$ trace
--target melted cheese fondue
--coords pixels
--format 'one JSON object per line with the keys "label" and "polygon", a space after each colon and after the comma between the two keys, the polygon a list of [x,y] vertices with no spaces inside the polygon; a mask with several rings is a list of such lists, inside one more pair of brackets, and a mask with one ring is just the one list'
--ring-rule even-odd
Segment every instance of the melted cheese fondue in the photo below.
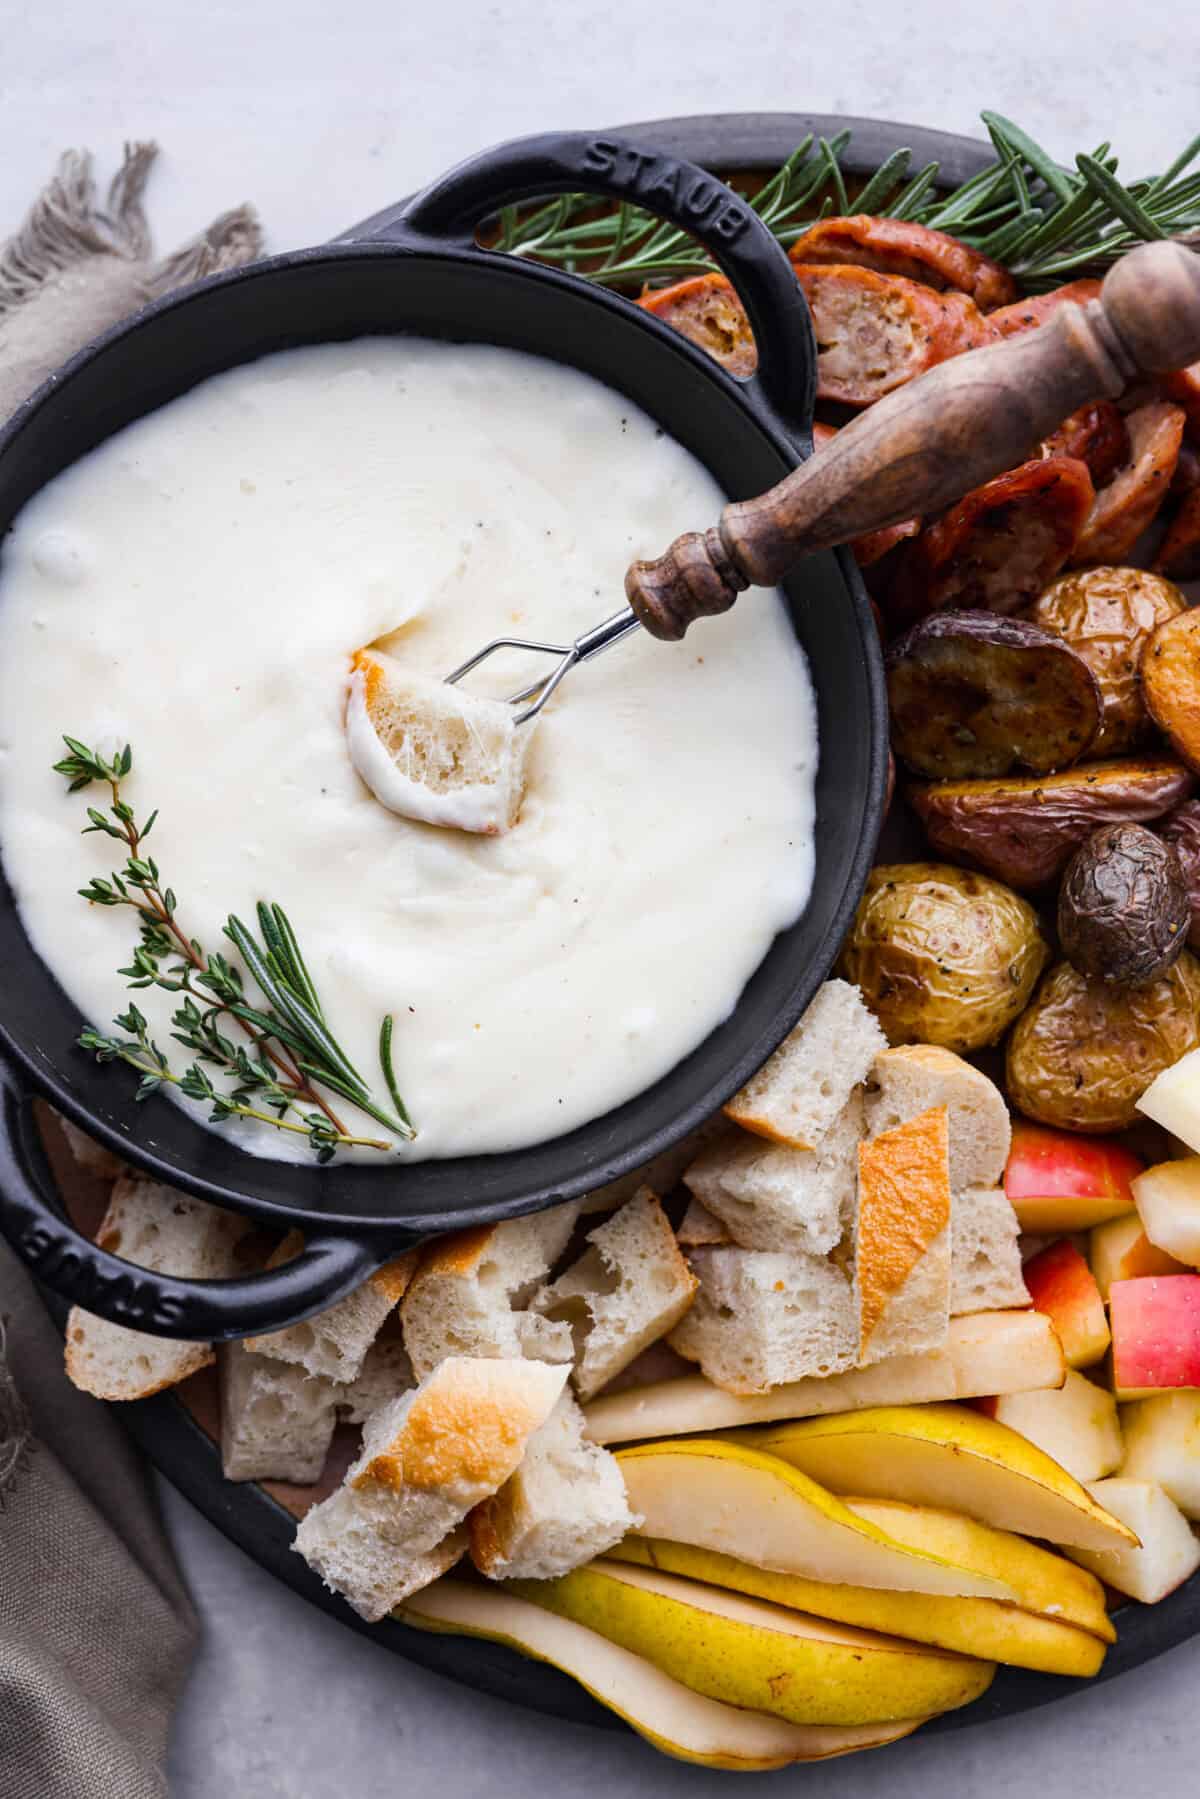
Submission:
{"label": "melted cheese fondue", "polygon": [[[131,913],[87,906],[74,891],[113,866],[114,843],[80,832],[86,802],[51,771],[64,731],[107,749],[130,741],[135,765],[125,794],[139,817],[161,807],[151,847],[178,899],[183,928],[216,950],[229,911],[251,920],[257,898],[276,900],[289,912],[337,1038],[381,1094],[375,1050],[381,1015],[394,1011],[397,1078],[420,1136],[404,1154],[422,1157],[515,1149],[582,1124],[647,1087],[729,1014],[774,935],[805,906],[813,868],[814,707],[806,666],[777,595],[754,593],[674,646],[639,634],[573,675],[539,721],[519,823],[502,837],[471,836],[401,819],[381,805],[355,773],[343,728],[352,653],[367,643],[439,677],[497,633],[567,640],[619,606],[626,564],[715,519],[723,499],[706,470],[626,400],[583,374],[518,352],[409,339],[371,339],[281,353],[215,378],[120,433],[54,481],[22,511],[0,558],[0,851],[32,943],[91,1022],[103,1027],[128,1001],[119,975],[137,935]],[[246,1150],[307,1160],[306,1141],[254,1125],[234,1127]],[[544,665],[515,658],[476,677],[477,691],[503,696]],[[135,996],[166,1046],[172,999],[152,989]]]}

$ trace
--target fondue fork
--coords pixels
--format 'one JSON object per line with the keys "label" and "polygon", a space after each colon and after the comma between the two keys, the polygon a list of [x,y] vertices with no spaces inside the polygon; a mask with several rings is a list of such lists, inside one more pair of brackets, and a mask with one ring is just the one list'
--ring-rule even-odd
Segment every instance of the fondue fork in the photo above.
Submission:
{"label": "fondue fork", "polygon": [[1184,368],[1200,359],[1200,258],[1180,242],[1157,241],[1134,248],[1109,270],[1097,300],[1063,305],[1040,327],[944,362],[881,400],[842,429],[818,457],[811,457],[765,494],[726,506],[716,526],[681,535],[658,560],[633,562],[624,579],[628,606],[567,645],[508,637],[495,638],[446,677],[454,684],[503,648],[555,657],[551,672],[510,696],[518,725],[535,718],[572,668],[615,645],[640,626],[661,640],[679,640],[696,618],[726,611],[749,585],[775,586],[800,558],[906,519],[933,514],[1036,453],[1038,444],[1081,406],[1119,396],[1136,376]]}
{"label": "fondue fork", "polygon": [[557,658],[556,666],[546,675],[509,696],[507,704],[525,707],[513,722],[517,725],[523,724],[538,714],[570,670],[613,646],[643,624],[631,607],[627,606],[573,641],[569,646],[513,637],[500,637],[492,640],[445,678],[447,684],[454,685],[488,658],[502,650],[511,649],[548,655]]}

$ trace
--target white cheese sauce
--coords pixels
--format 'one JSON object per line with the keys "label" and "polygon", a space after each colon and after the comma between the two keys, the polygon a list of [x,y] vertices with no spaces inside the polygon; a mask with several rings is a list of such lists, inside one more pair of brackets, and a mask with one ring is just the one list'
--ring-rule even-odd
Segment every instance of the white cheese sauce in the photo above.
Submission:
{"label": "white cheese sauce", "polygon": [[[113,866],[117,844],[79,830],[100,789],[71,796],[52,769],[64,733],[135,753],[126,795],[140,817],[160,807],[151,843],[186,930],[214,951],[230,911],[250,921],[258,898],[277,900],[291,917],[336,1037],[381,1094],[375,1048],[382,1014],[394,1012],[397,1079],[420,1134],[409,1157],[513,1150],[578,1126],[641,1091],[693,1049],[731,1010],[774,935],[802,912],[812,883],[816,714],[807,669],[778,595],[754,592],[674,645],[638,634],[572,675],[540,720],[518,825],[502,837],[468,836],[399,818],[375,800],[352,766],[343,725],[352,652],[369,642],[439,677],[490,636],[510,633],[566,641],[619,607],[628,560],[660,553],[678,532],[714,522],[723,498],[706,469],[627,400],[581,373],[519,352],[414,339],[369,339],[279,353],[214,378],[125,430],[58,477],[24,508],[0,554],[0,853],[33,946],[92,1023],[104,1026],[129,998],[118,974],[137,936],[132,913],[88,906],[75,891]],[[307,1160],[305,1139],[243,1124],[236,1139],[255,1154]],[[475,688],[499,697],[542,667],[516,655]],[[134,996],[166,1046],[172,1000],[152,989]],[[134,1086],[133,1072],[114,1064],[110,1080]]]}

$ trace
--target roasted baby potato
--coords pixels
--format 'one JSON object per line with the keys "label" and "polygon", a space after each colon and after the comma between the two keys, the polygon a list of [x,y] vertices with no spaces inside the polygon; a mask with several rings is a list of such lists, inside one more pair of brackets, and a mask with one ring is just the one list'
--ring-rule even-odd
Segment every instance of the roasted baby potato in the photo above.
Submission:
{"label": "roasted baby potato", "polygon": [[1049,956],[1034,910],[1013,892],[993,880],[954,867],[932,863],[878,865],[872,872],[840,961],[844,978],[858,985],[892,1044],[933,1043],[962,1053],[996,1042],[1022,1010]]}
{"label": "roasted baby potato", "polygon": [[994,340],[996,333],[971,299],[957,292],[939,293],[921,283],[852,265],[809,265],[797,262],[794,267],[810,309],[818,350],[817,398],[857,407],[866,406],[944,360]]}
{"label": "roasted baby potato", "polygon": [[946,607],[980,607],[1007,614],[1027,605],[1069,560],[1094,500],[1094,488],[1086,463],[1072,457],[1050,456],[1031,460],[972,491],[926,528],[903,551],[887,605],[893,618],[907,622]]}
{"label": "roasted baby potato", "polygon": [[1158,626],[1143,650],[1141,665],[1142,694],[1150,716],[1188,767],[1200,771],[1200,609],[1179,613]]}
{"label": "roasted baby potato", "polygon": [[897,755],[917,774],[933,778],[998,776],[1020,767],[1040,774],[1072,764],[1086,751],[1100,725],[1100,689],[1087,663],[1061,639],[1029,623],[983,611],[937,613],[915,625],[889,648],[886,659],[892,745]]}
{"label": "roasted baby potato", "polygon": [[1177,762],[1165,757],[1082,763],[1066,771],[1042,777],[946,782],[914,789],[908,795],[935,850],[977,866],[1021,891],[1035,891],[1055,878],[1082,842],[1101,824],[1147,821],[1162,817],[1189,796],[1195,778]]}
{"label": "roasted baby potato", "polygon": [[1139,824],[1116,824],[1099,829],[1075,853],[1064,874],[1058,902],[1057,925],[1062,952],[1078,973],[1113,986],[1141,986],[1164,973],[1182,952],[1192,918],[1189,895],[1178,853],[1171,845]]}
{"label": "roasted baby potato", "polygon": [[1032,1002],[1015,1026],[1007,1047],[1006,1085],[1010,1102],[1027,1117],[1050,1126],[1087,1133],[1106,1133],[1127,1128],[1136,1121],[1136,1104],[1153,1079],[1200,1043],[1200,964],[1185,950],[1168,971],[1145,986],[1122,989],[1087,979],[1064,960],[1046,975]]}
{"label": "roasted baby potato", "polygon": [[1158,828],[1160,834],[1176,851],[1189,896],[1191,919],[1188,936],[1189,945],[1194,948],[1200,947],[1200,801],[1187,801],[1169,815]]}
{"label": "roasted baby potato", "polygon": [[1183,369],[1162,374],[1157,379],[1158,387],[1167,399],[1183,408],[1187,416],[1188,428],[1193,434],[1200,433],[1200,361]]}
{"label": "roasted baby potato", "polygon": [[1061,577],[1043,591],[1029,615],[1039,627],[1063,637],[1089,664],[1099,684],[1103,710],[1101,728],[1090,749],[1095,756],[1114,756],[1132,749],[1147,733],[1151,724],[1141,696],[1139,670],[1143,648],[1157,626],[1186,609],[1187,601],[1174,585],[1160,575],[1133,568],[1099,567]]}
{"label": "roasted baby potato", "polygon": [[1097,563],[1119,564],[1127,560],[1139,538],[1154,520],[1170,489],[1181,447],[1185,417],[1182,408],[1163,402],[1154,402],[1136,410],[1128,416],[1129,460],[1097,494],[1093,507],[1075,546],[1071,560],[1078,565]]}
{"label": "roasted baby potato", "polygon": [[1016,299],[1017,287],[1012,275],[998,263],[947,234],[913,222],[864,214],[821,220],[801,236],[789,251],[794,262],[812,265],[858,265],[886,274],[901,276],[941,291],[951,289],[968,295],[981,310],[1004,306]]}

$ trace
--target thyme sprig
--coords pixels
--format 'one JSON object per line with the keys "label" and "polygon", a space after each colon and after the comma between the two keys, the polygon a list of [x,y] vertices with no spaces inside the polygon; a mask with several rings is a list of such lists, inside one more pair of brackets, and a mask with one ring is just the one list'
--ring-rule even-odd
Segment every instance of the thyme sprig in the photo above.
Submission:
{"label": "thyme sprig", "polygon": [[[111,789],[108,811],[89,805],[84,833],[101,833],[121,843],[127,854],[121,871],[94,877],[79,893],[91,905],[131,908],[138,916],[139,938],[129,964],[119,970],[132,990],[155,987],[180,997],[172,1018],[171,1038],[193,1052],[194,1059],[180,1075],[150,1035],[147,1020],[134,1004],[114,1020],[120,1037],[87,1028],[77,1041],[103,1061],[121,1060],[142,1074],[136,1097],[143,1101],[165,1085],[175,1085],[185,1097],[209,1105],[212,1123],[240,1116],[307,1136],[319,1162],[329,1161],[338,1146],[359,1145],[387,1151],[394,1143],[351,1133],[320,1089],[345,1097],[404,1141],[416,1135],[398,1090],[391,1054],[393,1019],[383,1019],[379,1043],[380,1064],[393,1109],[382,1106],[334,1038],[290,921],[280,906],[260,900],[256,909],[258,937],[235,915],[229,915],[224,930],[262,997],[258,1004],[251,999],[241,967],[220,951],[209,954],[179,926],[177,897],[143,847],[159,815],[155,810],[141,825],[120,790],[133,765],[129,745],[109,757],[66,735],[67,754],[53,765],[73,793],[99,781]],[[234,1042],[221,1026],[230,1019],[250,1043]],[[214,1068],[229,1085],[217,1087],[209,1070]]]}
{"label": "thyme sprig", "polygon": [[[996,154],[995,162],[951,191],[938,190],[939,165],[933,161],[914,171],[909,149],[896,150],[857,191],[842,164],[852,133],[845,131],[830,139],[807,135],[780,169],[748,199],[785,247],[822,219],[854,211],[913,221],[949,232],[971,246],[1005,263],[1028,292],[1051,288],[1083,274],[1100,272],[1141,240],[1200,233],[1200,135],[1190,141],[1162,175],[1125,184],[1116,177],[1119,163],[1108,142],[1076,157],[1074,169],[1063,168],[1021,127],[992,111],[981,114]],[[493,248],[559,265],[607,286],[630,290],[713,268],[709,255],[686,233],[627,201],[598,217],[596,196],[577,192],[531,208],[507,207],[499,214]]]}

